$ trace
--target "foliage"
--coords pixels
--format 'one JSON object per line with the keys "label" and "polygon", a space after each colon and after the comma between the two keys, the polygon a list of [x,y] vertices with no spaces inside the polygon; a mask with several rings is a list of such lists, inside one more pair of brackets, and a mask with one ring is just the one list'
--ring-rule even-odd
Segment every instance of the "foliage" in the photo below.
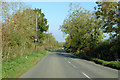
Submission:
{"label": "foliage", "polygon": [[35,7],[35,10],[32,10],[35,12],[37,20],[37,35],[38,43],[41,43],[41,39],[43,39],[43,37],[44,37],[42,33],[43,33],[43,32],[48,30],[49,26],[47,23],[47,19],[45,18],[45,14],[41,12],[41,9],[36,9]]}
{"label": "foliage", "polygon": [[[119,7],[119,3],[115,2],[97,2],[98,6],[97,9],[98,7],[97,11],[96,11],[92,13],[86,10],[85,10],[78,6],[76,7],[72,7],[68,16],[64,21],[62,26],[61,27],[61,31],[62,31],[67,34],[69,34],[70,35],[66,38],[66,42],[65,47],[68,52],[73,52],[77,53],[74,55],[84,55],[109,61],[113,61],[115,60],[119,61],[120,59],[120,46],[119,31],[119,10],[120,12],[118,5]],[[106,32],[112,35],[110,38],[110,39],[105,40],[101,39],[103,38],[103,33],[107,33]],[[91,59],[88,57],[84,58],[87,59]]]}
{"label": "foliage", "polygon": [[100,28],[106,33],[109,33],[110,35],[110,41],[108,40],[106,43],[110,42],[109,43],[110,44],[105,45],[105,47],[103,46],[102,45],[104,45],[105,42],[103,42],[101,46],[100,44],[100,47],[104,47],[104,48],[106,47],[106,51],[105,49],[103,50],[102,48],[101,52],[105,54],[104,56],[110,56],[108,57],[109,59],[107,60],[119,60],[120,58],[120,52],[119,48],[120,50],[120,44],[119,46],[120,40],[120,20],[119,22],[120,18],[120,1],[118,2],[107,2],[101,1],[103,2],[96,2],[97,6],[98,6],[95,13],[98,19],[99,18],[101,21],[101,25],[104,25]]}
{"label": "foliage", "polygon": [[[45,41],[48,39],[46,36],[48,34],[44,33],[48,30],[49,26],[47,23],[47,19],[45,18],[45,14],[41,12],[41,9],[34,10],[24,5],[26,4],[18,2],[17,3],[7,2],[3,2],[2,5],[2,15],[3,13],[2,20],[3,18],[2,27],[2,43],[3,47],[2,58],[3,62],[16,57],[20,57],[25,55],[27,54],[31,54],[36,51],[41,51],[47,48],[50,48],[49,46],[46,46],[42,43],[45,43],[47,44],[50,43]],[[49,34],[50,40],[49,40],[51,43],[49,45],[53,46],[51,48],[55,48],[54,47],[60,44],[53,38],[52,33],[50,36]],[[37,14],[37,34],[38,38],[37,46],[37,50],[35,50],[34,41],[35,41],[36,29],[36,12]]]}
{"label": "foliage", "polygon": [[52,48],[50,49],[54,48],[53,49],[62,47],[63,45],[63,44],[57,41],[56,41],[55,37],[52,36],[52,33],[47,33],[49,34],[43,33],[44,38],[43,39],[42,45],[46,46],[46,50],[48,48]]}
{"label": "foliage", "polygon": [[120,2],[106,2],[102,1],[104,2],[96,2],[96,3],[98,7],[97,6],[97,11],[95,13],[98,19],[99,17],[102,21],[102,24],[100,25],[103,25],[102,29],[104,29],[104,32],[109,33],[111,33],[111,37],[113,37],[120,38],[120,34],[119,36],[120,32],[120,20],[119,22],[120,18]]}
{"label": "foliage", "polygon": [[100,64],[104,66],[110,67],[116,69],[120,70],[120,62],[118,61],[106,61],[101,59],[95,58],[88,56],[82,54],[76,55],[76,53],[70,53],[77,56],[83,59],[95,62],[95,63]]}
{"label": "foliage", "polygon": [[87,49],[89,51],[90,49],[95,47],[102,39],[100,38],[102,38],[102,34],[100,30],[99,29],[100,26],[98,24],[99,20],[95,18],[95,16],[91,13],[90,12],[90,11],[85,10],[81,8],[79,8],[75,9],[77,8],[73,9],[75,8],[71,9],[71,10],[70,14],[66,20],[65,18],[63,25],[61,26],[61,30],[66,33],[70,35],[66,38],[66,46],[68,49],[71,48],[71,51],[75,51],[79,53],[85,53]]}
{"label": "foliage", "polygon": [[[18,56],[24,56],[22,55],[29,53],[27,52],[32,53],[34,45],[32,42],[32,40],[33,39],[29,38],[35,34],[34,29],[33,25],[34,26],[35,26],[34,23],[34,12],[30,9],[24,9],[24,8],[23,4],[19,3],[8,3],[4,2],[2,8],[3,8],[2,11],[3,16],[2,31],[2,39],[3,51],[2,55],[3,61],[6,61],[10,59],[10,58],[14,58]],[[14,13],[12,13],[8,12],[10,11]],[[18,11],[17,8],[17,7],[19,7]],[[8,8],[9,7],[11,8]]]}

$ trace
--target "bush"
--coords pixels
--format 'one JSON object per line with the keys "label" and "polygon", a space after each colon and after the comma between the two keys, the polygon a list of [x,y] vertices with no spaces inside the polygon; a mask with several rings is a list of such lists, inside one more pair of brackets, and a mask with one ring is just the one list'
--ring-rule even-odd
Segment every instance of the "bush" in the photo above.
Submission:
{"label": "bush", "polygon": [[116,69],[120,70],[120,62],[118,61],[114,61],[110,62],[111,63],[104,65],[107,66],[108,66],[112,68],[116,68]]}
{"label": "bush", "polygon": [[87,56],[83,54],[78,54],[71,52],[71,54],[75,55],[83,59],[93,61],[98,64],[99,64],[113,68],[120,70],[120,62],[118,61],[107,61],[96,58],[93,58],[89,56]]}

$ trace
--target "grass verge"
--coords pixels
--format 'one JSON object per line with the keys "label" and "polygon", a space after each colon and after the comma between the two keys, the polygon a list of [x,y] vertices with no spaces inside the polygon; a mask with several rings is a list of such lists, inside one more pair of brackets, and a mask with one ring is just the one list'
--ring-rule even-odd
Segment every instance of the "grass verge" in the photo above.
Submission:
{"label": "grass verge", "polygon": [[48,53],[48,50],[43,50],[45,51],[38,52],[31,54],[26,55],[22,57],[9,60],[10,61],[4,62],[2,64],[2,78],[17,78],[22,74],[28,70],[36,64],[37,64],[38,61],[44,56]]}
{"label": "grass verge", "polygon": [[81,54],[77,54],[70,52],[66,50],[66,52],[68,52],[83,59],[95,62],[95,63],[100,64],[104,66],[110,67],[116,69],[120,70],[120,61],[107,61],[96,58],[92,58],[92,57]]}

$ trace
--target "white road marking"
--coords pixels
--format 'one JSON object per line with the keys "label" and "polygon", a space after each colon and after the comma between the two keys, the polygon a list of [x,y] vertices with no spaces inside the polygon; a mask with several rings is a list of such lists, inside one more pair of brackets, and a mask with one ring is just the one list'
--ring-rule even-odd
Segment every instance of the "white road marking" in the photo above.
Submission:
{"label": "white road marking", "polygon": [[71,63],[69,60],[68,63]]}
{"label": "white road marking", "polygon": [[92,80],[89,76],[82,72],[81,73],[91,80]]}
{"label": "white road marking", "polygon": [[74,65],[73,65],[69,60],[68,63],[70,63],[74,68],[78,68]]}
{"label": "white road marking", "polygon": [[72,64],[73,67],[76,68],[77,68],[77,67]]}

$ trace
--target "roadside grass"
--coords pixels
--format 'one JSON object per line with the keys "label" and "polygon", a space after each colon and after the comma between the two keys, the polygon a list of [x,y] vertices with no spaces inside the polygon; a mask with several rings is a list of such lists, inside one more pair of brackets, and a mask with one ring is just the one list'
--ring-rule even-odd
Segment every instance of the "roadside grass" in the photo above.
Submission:
{"label": "roadside grass", "polygon": [[[43,50],[45,51],[37,52],[36,52],[32,54],[28,54],[22,57],[18,58],[17,57],[14,59],[8,60],[10,61],[4,62],[2,64],[2,78],[17,78],[32,67],[36,64],[37,64],[38,61],[44,56],[48,53],[48,50]],[[51,51],[50,49],[49,51]]]}
{"label": "roadside grass", "polygon": [[66,50],[66,52],[68,52],[83,59],[95,62],[97,64],[101,64],[101,65],[109,67],[120,70],[120,61],[107,61],[96,58],[92,58],[92,57],[81,54],[77,54],[72,52],[70,52]]}
{"label": "roadside grass", "polygon": [[47,51],[51,51],[55,49],[46,49]]}
{"label": "roadside grass", "polygon": [[93,61],[98,64],[102,64],[101,65],[109,67],[120,70],[120,61],[106,61],[99,59],[95,58],[91,58],[91,61]]}

